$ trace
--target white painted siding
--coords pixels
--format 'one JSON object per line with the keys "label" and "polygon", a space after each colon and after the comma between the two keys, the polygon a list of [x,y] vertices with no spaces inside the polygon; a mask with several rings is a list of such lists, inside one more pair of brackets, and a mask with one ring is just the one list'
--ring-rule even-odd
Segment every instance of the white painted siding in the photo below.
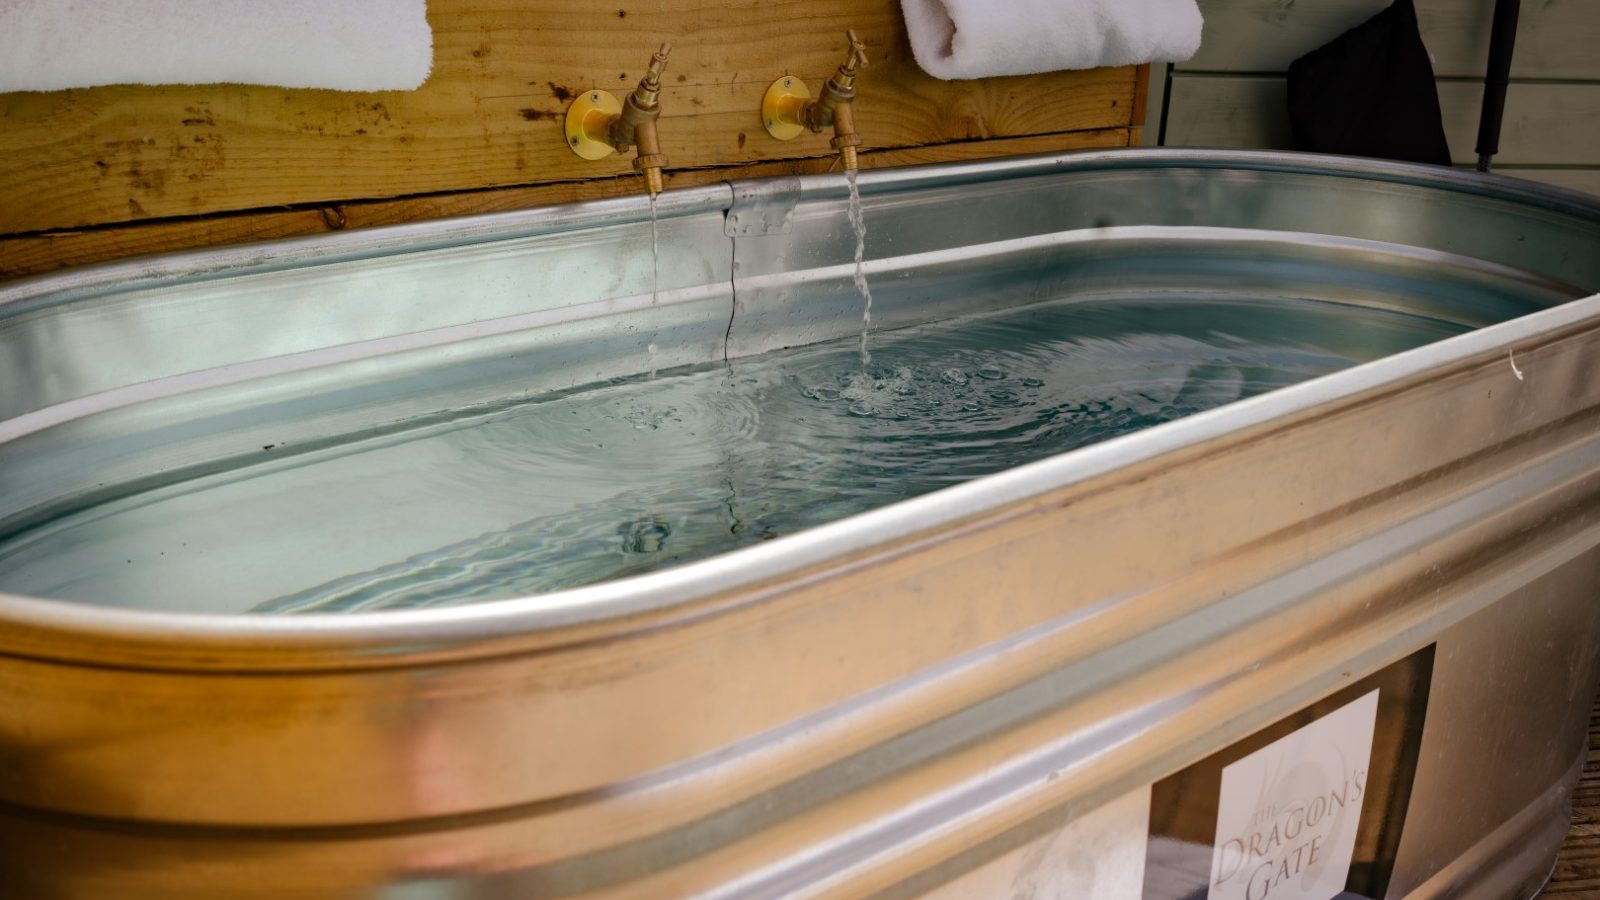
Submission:
{"label": "white painted siding", "polygon": [[[1145,142],[1179,146],[1291,148],[1283,73],[1291,62],[1387,7],[1389,0],[1198,0],[1207,20],[1201,50],[1192,61],[1152,73],[1152,94]],[[1522,4],[1517,46],[1496,168],[1497,172],[1600,193],[1600,0],[1534,0]],[[1446,131],[1455,162],[1465,165],[1476,161],[1474,149],[1494,0],[1416,0],[1423,38],[1434,58]]]}

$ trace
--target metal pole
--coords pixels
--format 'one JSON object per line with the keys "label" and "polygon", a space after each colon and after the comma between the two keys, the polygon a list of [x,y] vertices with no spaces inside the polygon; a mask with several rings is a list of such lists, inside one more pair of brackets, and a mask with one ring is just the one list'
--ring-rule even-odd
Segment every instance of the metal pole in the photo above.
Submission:
{"label": "metal pole", "polygon": [[1482,110],[1476,149],[1478,156],[1477,171],[1489,173],[1492,158],[1498,151],[1509,75],[1514,49],[1521,0],[1496,0],[1493,20]]}

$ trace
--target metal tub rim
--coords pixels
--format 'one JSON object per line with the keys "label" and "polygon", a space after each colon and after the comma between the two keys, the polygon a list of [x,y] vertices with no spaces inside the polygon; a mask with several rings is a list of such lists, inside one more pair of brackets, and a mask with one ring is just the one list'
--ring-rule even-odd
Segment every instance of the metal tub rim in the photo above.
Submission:
{"label": "metal tub rim", "polygon": [[[648,222],[651,206],[642,194],[505,211],[156,254],[81,266],[0,283],[0,320],[56,303],[76,301],[128,286],[144,286],[172,279],[189,280],[390,255],[605,225]],[[1002,157],[972,162],[935,163],[860,171],[858,183],[862,196],[1042,175],[1137,169],[1239,169],[1350,178],[1426,187],[1524,203],[1532,201],[1557,212],[1600,214],[1600,198],[1562,187],[1473,171],[1358,157],[1277,151],[1165,148],[1121,148]],[[794,180],[780,176],[669,190],[658,196],[658,213],[668,215],[728,210],[738,185]],[[844,174],[804,175],[798,179],[823,195],[844,195],[848,190]]]}
{"label": "metal tub rim", "polygon": [[[914,541],[1100,478],[1177,458],[1189,449],[1289,425],[1300,416],[1389,391],[1412,381],[1513,353],[1517,344],[1549,341],[1600,312],[1598,295],[1234,404],[841,520],[766,544],[744,548],[656,573],[541,595],[452,608],[290,618],[120,609],[0,593],[0,653],[89,666],[165,671],[346,671],[407,666],[422,661],[468,660],[539,651],[680,624],[724,611],[727,597],[739,605],[760,601],[763,583],[802,577],[806,570],[849,565],[851,557],[882,554],[892,544]],[[631,197],[453,219],[112,263],[0,285],[0,318],[107,293],[121,285],[197,279],[523,236],[535,233],[647,220],[647,200]],[[1600,200],[1576,192],[1504,178],[1425,166],[1306,154],[1165,149],[1101,151],[863,172],[859,184],[864,195],[1049,174],[1136,169],[1240,169],[1384,181],[1501,199],[1567,213],[1600,216]],[[667,213],[727,210],[736,184],[663,194],[661,205]],[[846,191],[844,175],[808,176],[803,183],[829,195]]]}

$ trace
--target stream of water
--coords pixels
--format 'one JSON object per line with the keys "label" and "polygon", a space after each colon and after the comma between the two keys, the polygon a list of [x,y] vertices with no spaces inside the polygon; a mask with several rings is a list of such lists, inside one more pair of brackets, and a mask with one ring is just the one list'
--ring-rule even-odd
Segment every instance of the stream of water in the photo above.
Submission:
{"label": "stream of water", "polygon": [[[651,228],[652,286],[651,303],[653,307],[659,300],[659,245],[658,194],[651,193],[648,198],[650,211]],[[658,345],[652,341],[647,345],[648,363],[648,378],[652,380],[656,378]]]}
{"label": "stream of water", "polygon": [[846,172],[849,193],[848,216],[855,238],[854,263],[854,283],[864,302],[862,331],[860,342],[860,356],[863,367],[871,363],[871,357],[868,348],[868,340],[871,323],[872,296],[864,272],[865,227],[863,209],[857,181],[858,170],[851,169]]}
{"label": "stream of water", "polygon": [[356,439],[332,449],[201,478],[84,510],[0,542],[0,590],[108,605],[238,612],[338,612],[458,604],[540,593],[658,570],[785,535],[1208,409],[1461,332],[1455,325],[1388,312],[1297,301],[1267,303],[1197,299],[1184,302],[1042,303],[995,315],[876,333],[872,360],[864,366],[853,337],[722,365],[666,371],[653,381],[638,377],[398,436]]}

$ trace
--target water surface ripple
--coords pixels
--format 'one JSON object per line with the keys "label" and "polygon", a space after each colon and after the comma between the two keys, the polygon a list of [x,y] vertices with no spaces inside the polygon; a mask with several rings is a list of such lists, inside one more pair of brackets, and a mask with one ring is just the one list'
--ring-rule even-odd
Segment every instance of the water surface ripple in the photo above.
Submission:
{"label": "water surface ripple", "polygon": [[721,366],[609,384],[392,441],[352,443],[291,466],[226,472],[156,496],[131,498],[78,514],[0,547],[0,589],[112,605],[221,611],[336,612],[448,605],[536,594],[657,570],[784,535],[1228,403],[1461,332],[1456,325],[1394,313],[1307,302],[1211,302],[1049,303],[993,316],[875,334],[872,361],[864,367],[856,337]]}

